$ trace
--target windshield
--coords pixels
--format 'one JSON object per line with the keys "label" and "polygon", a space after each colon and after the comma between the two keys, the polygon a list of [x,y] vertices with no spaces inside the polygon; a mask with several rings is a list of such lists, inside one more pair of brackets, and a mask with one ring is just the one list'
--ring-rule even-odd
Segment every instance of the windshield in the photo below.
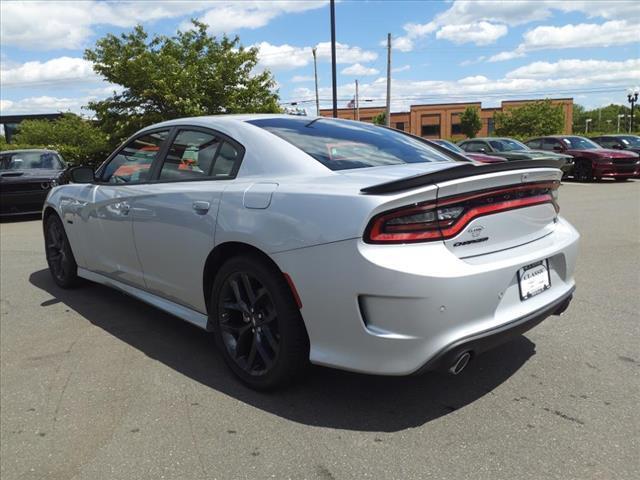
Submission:
{"label": "windshield", "polygon": [[594,142],[586,138],[582,137],[564,137],[560,140],[570,149],[576,149],[583,150],[598,149],[603,148]]}
{"label": "windshield", "polygon": [[462,154],[463,154],[467,153],[461,148],[457,145],[451,142],[444,140],[433,140],[435,144],[436,143],[454,152]]}
{"label": "windshield", "polygon": [[638,136],[620,136],[622,137],[617,137],[628,147],[632,147],[636,148],[640,147],[640,137]]}
{"label": "windshield", "polygon": [[497,140],[493,140],[489,141],[490,145],[497,151],[502,151],[507,152],[507,151],[530,150],[527,146],[515,140],[507,139],[501,139]]}
{"label": "windshield", "polygon": [[252,120],[247,122],[262,128],[292,144],[332,170],[339,170],[423,162],[448,162],[455,161],[437,151],[426,143],[401,132],[361,122],[340,121],[328,118],[317,118],[312,120],[302,117],[280,118],[282,117]]}
{"label": "windshield", "polygon": [[13,170],[36,169],[46,169],[63,170],[64,166],[58,154],[53,152],[31,151],[26,151],[22,152],[17,152],[0,154],[0,170]]}

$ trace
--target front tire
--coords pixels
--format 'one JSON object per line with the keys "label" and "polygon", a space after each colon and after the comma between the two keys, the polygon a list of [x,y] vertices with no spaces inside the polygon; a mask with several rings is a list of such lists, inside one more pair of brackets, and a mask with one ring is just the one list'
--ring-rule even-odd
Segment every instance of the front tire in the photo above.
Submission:
{"label": "front tire", "polygon": [[574,176],[578,181],[583,182],[589,182],[593,181],[593,171],[592,166],[590,161],[578,161],[574,166]]}
{"label": "front tire", "polygon": [[229,259],[220,269],[213,283],[210,309],[216,342],[228,366],[249,387],[262,390],[285,386],[300,376],[309,363],[309,341],[300,313],[287,283],[278,269],[257,255],[244,255]]}
{"label": "front tire", "polygon": [[61,220],[56,214],[50,214],[45,221],[45,249],[46,257],[50,272],[55,283],[62,288],[71,288],[77,285],[78,281],[77,270],[77,265],[69,242]]}

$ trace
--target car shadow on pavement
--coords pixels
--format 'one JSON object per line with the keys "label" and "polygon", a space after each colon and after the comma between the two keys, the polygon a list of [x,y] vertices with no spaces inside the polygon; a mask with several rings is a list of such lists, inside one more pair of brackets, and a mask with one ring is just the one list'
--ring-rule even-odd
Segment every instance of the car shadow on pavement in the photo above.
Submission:
{"label": "car shadow on pavement", "polygon": [[392,432],[419,426],[471,404],[493,390],[517,371],[535,352],[535,345],[523,336],[479,357],[461,374],[457,376],[435,373],[405,377],[387,377],[363,375],[312,366],[307,377],[297,384],[284,390],[266,393],[252,391],[237,381],[224,364],[222,357],[217,352],[211,335],[181,320],[109,288],[88,282],[77,289],[64,290],[55,285],[47,269],[29,275],[31,284],[55,297],[42,303],[42,309],[61,302],[95,325],[145,354],[193,380],[254,407],[293,421],[308,425],[360,431]]}

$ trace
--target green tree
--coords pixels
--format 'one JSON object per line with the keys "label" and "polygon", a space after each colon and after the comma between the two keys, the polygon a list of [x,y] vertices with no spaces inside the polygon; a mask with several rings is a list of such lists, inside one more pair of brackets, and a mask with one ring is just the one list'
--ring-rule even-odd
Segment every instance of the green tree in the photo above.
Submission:
{"label": "green tree", "polygon": [[462,132],[469,138],[475,138],[477,134],[482,127],[482,122],[479,115],[478,109],[475,107],[467,107],[460,116],[460,127]]}
{"label": "green tree", "polygon": [[55,120],[26,120],[20,123],[18,131],[15,136],[12,144],[7,144],[7,148],[18,148],[22,146],[49,148],[57,150],[70,163],[98,164],[106,158],[109,148],[106,134],[92,122],[72,113],[68,113]]}
{"label": "green tree", "polygon": [[373,117],[372,119],[372,123],[376,125],[386,125],[386,112],[381,112]]}
{"label": "green tree", "polygon": [[95,112],[101,126],[110,134],[112,143],[119,142],[142,127],[161,121],[180,117],[230,113],[263,112],[280,112],[275,80],[268,70],[256,71],[258,48],[245,48],[239,44],[239,37],[229,38],[225,36],[219,39],[208,35],[205,24],[192,20],[193,28],[170,37],[157,35],[150,38],[141,25],[136,27],[131,32],[117,36],[109,34],[97,41],[95,47],[85,51],[84,58],[94,63],[94,70],[109,82],[122,88],[105,100],[90,102],[88,107]]}
{"label": "green tree", "polygon": [[561,105],[554,105],[550,100],[547,99],[526,104],[520,107],[512,108],[494,114],[495,134],[499,136],[510,136],[525,137],[556,134],[562,133],[564,125],[564,113]]}

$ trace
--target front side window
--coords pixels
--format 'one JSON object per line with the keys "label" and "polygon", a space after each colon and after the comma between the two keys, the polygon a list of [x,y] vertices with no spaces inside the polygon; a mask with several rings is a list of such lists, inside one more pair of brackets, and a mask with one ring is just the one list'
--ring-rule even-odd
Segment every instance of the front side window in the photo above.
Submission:
{"label": "front side window", "polygon": [[54,152],[40,151],[24,151],[20,152],[5,153],[0,155],[0,170],[24,170],[39,169],[60,170],[64,169],[64,165],[61,160],[58,154]]}
{"label": "front side window", "polygon": [[627,135],[629,136],[624,136],[618,137],[622,143],[626,145],[627,147],[638,148],[640,147],[640,138],[639,136]]}
{"label": "front side window", "polygon": [[487,148],[484,142],[472,141],[473,142],[468,142],[460,146],[467,152],[475,152],[480,153],[484,151],[486,151]]}
{"label": "front side window", "polygon": [[153,162],[159,153],[162,145],[168,135],[169,130],[163,130],[142,135],[133,140],[120,150],[116,156],[111,160],[102,173],[100,180],[105,183],[124,184],[138,183],[147,181],[150,169]]}
{"label": "front side window", "polygon": [[617,140],[616,139],[608,138],[601,138],[596,142],[599,143],[602,147],[607,148],[614,148],[619,145]]}
{"label": "front side window", "polygon": [[398,131],[360,122],[352,122],[323,118],[311,120],[301,117],[283,118],[282,117],[251,120],[247,122],[262,128],[292,144],[332,170],[338,170],[424,162],[449,162],[453,160],[416,138]]}
{"label": "front side window", "polygon": [[539,139],[535,139],[528,142],[527,143],[528,147],[532,149],[541,149],[541,140]]}
{"label": "front side window", "polygon": [[560,144],[558,140],[552,139],[547,138],[543,140],[543,150],[547,150],[550,151],[554,150],[554,147],[559,147],[560,149]]}
{"label": "front side window", "polygon": [[510,151],[516,151],[527,150],[527,147],[523,144],[514,140],[506,139],[502,139],[498,140],[492,140],[488,143],[497,151],[505,152]]}
{"label": "front side window", "polygon": [[217,137],[211,134],[192,130],[180,130],[169,148],[160,173],[160,180],[171,180],[192,179],[206,177],[210,177],[212,167],[221,142]]}

